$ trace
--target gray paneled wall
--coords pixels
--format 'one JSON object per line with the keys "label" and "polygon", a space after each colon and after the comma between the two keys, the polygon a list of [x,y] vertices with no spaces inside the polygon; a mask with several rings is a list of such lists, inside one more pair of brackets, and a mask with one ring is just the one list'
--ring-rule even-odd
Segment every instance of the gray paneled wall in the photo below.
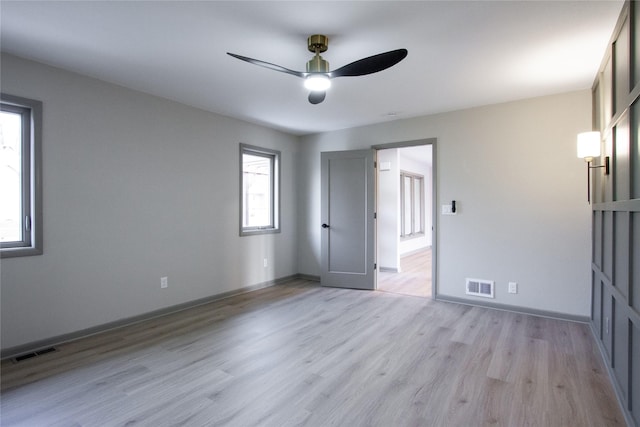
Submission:
{"label": "gray paneled wall", "polygon": [[594,128],[601,132],[604,146],[602,157],[594,160],[596,165],[603,164],[605,155],[610,157],[611,171],[609,175],[604,174],[604,169],[593,169],[590,176],[593,181],[592,270],[592,327],[599,340],[618,393],[629,421],[636,427],[640,426],[640,148],[639,144],[640,124],[640,5],[634,2],[627,2],[621,13],[620,18],[593,88],[594,118]]}

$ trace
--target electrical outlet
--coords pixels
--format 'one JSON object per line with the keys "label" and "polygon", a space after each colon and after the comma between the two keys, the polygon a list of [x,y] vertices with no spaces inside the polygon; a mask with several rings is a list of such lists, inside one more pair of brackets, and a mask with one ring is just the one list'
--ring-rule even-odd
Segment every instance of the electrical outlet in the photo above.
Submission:
{"label": "electrical outlet", "polygon": [[263,263],[264,268],[267,268],[268,266],[268,259],[266,258],[264,258]]}
{"label": "electrical outlet", "polygon": [[168,286],[168,277],[161,277],[161,285],[160,285],[162,289],[167,288]]}
{"label": "electrical outlet", "polygon": [[512,294],[517,294],[517,283],[515,282],[509,282],[508,285],[508,292]]}

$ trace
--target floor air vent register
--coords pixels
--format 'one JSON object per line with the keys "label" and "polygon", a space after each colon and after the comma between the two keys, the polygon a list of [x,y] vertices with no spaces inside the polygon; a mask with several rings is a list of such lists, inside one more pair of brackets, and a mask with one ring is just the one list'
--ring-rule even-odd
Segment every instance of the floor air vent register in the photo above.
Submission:
{"label": "floor air vent register", "polygon": [[17,356],[11,359],[14,363],[17,363],[38,356],[56,351],[56,347],[49,347],[40,350],[23,354]]}

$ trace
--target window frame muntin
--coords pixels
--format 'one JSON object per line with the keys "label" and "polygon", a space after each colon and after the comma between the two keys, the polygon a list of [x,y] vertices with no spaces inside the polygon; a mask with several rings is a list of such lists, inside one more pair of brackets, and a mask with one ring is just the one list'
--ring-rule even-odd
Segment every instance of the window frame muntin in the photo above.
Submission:
{"label": "window frame muntin", "polygon": [[[239,231],[240,236],[281,233],[280,218],[280,207],[281,193],[280,188],[281,178],[280,180],[281,169],[280,165],[281,159],[281,151],[240,143],[239,148]],[[272,167],[270,184],[272,197],[270,201],[271,209],[271,226],[244,227],[244,203],[245,199],[244,188],[244,179],[243,156],[245,154],[262,157],[266,157],[272,159],[271,163]]]}
{"label": "window frame muntin", "polygon": [[0,109],[13,112],[22,111],[22,118],[23,132],[21,145],[22,153],[22,181],[21,186],[22,200],[27,202],[28,212],[23,203],[21,224],[23,236],[22,241],[14,242],[0,243],[0,258],[39,255],[43,253],[42,239],[43,233],[42,200],[42,101],[20,97],[0,92]]}

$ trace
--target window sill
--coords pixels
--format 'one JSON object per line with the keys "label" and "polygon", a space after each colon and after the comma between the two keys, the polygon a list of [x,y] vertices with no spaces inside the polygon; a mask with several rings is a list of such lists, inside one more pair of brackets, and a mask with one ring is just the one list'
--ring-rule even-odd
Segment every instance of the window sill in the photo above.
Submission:
{"label": "window sill", "polygon": [[2,248],[0,251],[0,258],[8,258],[28,256],[33,256],[40,255],[44,252],[42,249],[35,247],[17,247],[15,248]]}
{"label": "window sill", "polygon": [[279,233],[281,232],[280,228],[257,228],[253,229],[244,229],[240,230],[240,235],[241,237],[246,236],[256,235],[269,234],[274,234]]}

